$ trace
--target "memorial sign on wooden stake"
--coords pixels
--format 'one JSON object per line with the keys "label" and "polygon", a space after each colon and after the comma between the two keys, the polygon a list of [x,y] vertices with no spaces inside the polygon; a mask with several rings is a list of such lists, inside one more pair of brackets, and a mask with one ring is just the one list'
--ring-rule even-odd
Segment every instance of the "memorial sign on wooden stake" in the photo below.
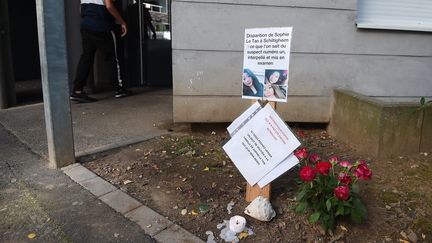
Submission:
{"label": "memorial sign on wooden stake", "polygon": [[[267,28],[245,29],[243,81],[243,98],[251,98],[255,97],[265,99],[271,101],[286,102],[288,95],[289,62],[292,30],[292,27],[284,27],[280,28]],[[265,187],[261,188],[257,185],[253,186],[247,184],[246,193],[246,201],[251,201],[256,197],[260,195],[269,199],[271,191],[269,182]],[[276,104],[274,103],[272,105],[276,110]],[[252,86],[250,80],[253,80]],[[252,92],[256,90],[256,93]],[[255,86],[259,87],[256,89]]]}

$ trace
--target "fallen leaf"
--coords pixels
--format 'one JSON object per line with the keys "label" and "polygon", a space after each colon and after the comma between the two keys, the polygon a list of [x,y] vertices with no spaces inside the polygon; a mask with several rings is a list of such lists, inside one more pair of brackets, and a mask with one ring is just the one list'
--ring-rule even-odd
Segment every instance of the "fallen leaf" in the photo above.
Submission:
{"label": "fallen leaf", "polygon": [[411,243],[409,241],[401,239],[399,239],[400,242],[405,243]]}
{"label": "fallen leaf", "polygon": [[246,232],[241,232],[238,237],[240,241],[241,240],[245,238],[248,237],[249,234]]}
{"label": "fallen leaf", "polygon": [[342,225],[340,225],[340,228],[344,231],[348,231],[348,229]]}
{"label": "fallen leaf", "polygon": [[209,206],[205,204],[201,204],[199,205],[198,205],[197,209],[198,207],[198,209],[201,213],[205,213],[205,212],[209,211]]}
{"label": "fallen leaf", "polygon": [[198,213],[194,210],[192,210],[191,213],[194,217],[195,216],[199,214],[200,213]]}
{"label": "fallen leaf", "polygon": [[29,234],[28,235],[28,239],[33,239],[37,236],[36,235],[35,233],[31,233]]}
{"label": "fallen leaf", "polygon": [[122,183],[125,185],[132,183],[134,181],[128,180],[127,180]]}
{"label": "fallen leaf", "polygon": [[187,181],[187,178],[183,178],[182,181],[185,182]]}
{"label": "fallen leaf", "polygon": [[205,171],[209,171],[210,170],[208,166],[207,166],[202,170]]}
{"label": "fallen leaf", "polygon": [[145,227],[150,228],[153,226],[150,224]]}

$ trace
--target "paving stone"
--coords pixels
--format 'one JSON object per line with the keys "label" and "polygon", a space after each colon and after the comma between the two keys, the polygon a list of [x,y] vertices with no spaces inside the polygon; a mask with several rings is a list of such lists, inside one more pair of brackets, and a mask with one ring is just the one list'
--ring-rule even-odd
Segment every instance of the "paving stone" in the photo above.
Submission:
{"label": "paving stone", "polygon": [[125,215],[126,217],[140,225],[143,230],[148,234],[152,236],[156,235],[157,234],[163,230],[173,225],[173,223],[164,217],[148,207],[144,205],[130,212]]}
{"label": "paving stone", "polygon": [[79,163],[76,163],[69,165],[61,168],[62,172],[63,171],[69,170],[78,166],[80,166],[80,164]]}
{"label": "paving stone", "polygon": [[177,225],[174,225],[164,230],[158,234],[154,236],[155,239],[160,242],[165,243],[169,243],[173,242],[180,243],[204,243],[204,241]]}
{"label": "paving stone", "polygon": [[99,198],[101,200],[104,202],[116,211],[122,214],[124,214],[128,212],[141,206],[143,205],[138,201],[125,193],[119,190],[115,191],[111,192]]}
{"label": "paving stone", "polygon": [[80,165],[72,167],[70,169],[64,170],[62,171],[67,175],[73,180],[79,183],[96,177],[98,176],[86,168]]}
{"label": "paving stone", "polygon": [[80,184],[89,191],[97,197],[99,197],[110,192],[117,190],[117,188],[108,182],[99,177],[95,177],[95,178],[78,183]]}

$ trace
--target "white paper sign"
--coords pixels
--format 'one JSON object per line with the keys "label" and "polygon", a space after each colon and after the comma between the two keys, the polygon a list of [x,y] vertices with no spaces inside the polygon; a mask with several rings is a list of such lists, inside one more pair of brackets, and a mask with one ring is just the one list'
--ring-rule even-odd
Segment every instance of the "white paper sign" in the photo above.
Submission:
{"label": "white paper sign", "polygon": [[297,157],[292,153],[283,161],[266,175],[260,180],[257,182],[260,188],[264,187],[265,186],[270,183],[277,178],[299,163],[299,161]]}
{"label": "white paper sign", "polygon": [[[229,141],[223,147],[223,148],[250,185],[254,185],[273,170],[293,152],[300,144],[300,143],[282,119],[277,114],[268,103],[264,108],[260,109],[251,117],[247,117],[249,120],[239,128]],[[275,175],[280,174],[280,169],[269,175],[270,180]]]}
{"label": "white paper sign", "polygon": [[263,99],[271,101],[283,102],[287,102],[288,88],[289,66],[292,27],[280,27],[278,28],[262,28],[246,29],[244,40],[244,56],[242,82],[242,97],[246,99]]}

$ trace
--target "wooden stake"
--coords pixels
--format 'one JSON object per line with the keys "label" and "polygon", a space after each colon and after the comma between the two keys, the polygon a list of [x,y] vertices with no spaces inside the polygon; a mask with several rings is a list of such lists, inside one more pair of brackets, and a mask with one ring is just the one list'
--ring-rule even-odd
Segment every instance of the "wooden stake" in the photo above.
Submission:
{"label": "wooden stake", "polygon": [[[271,190],[271,185],[270,183],[261,189],[256,183],[253,187],[249,183],[245,183],[247,184],[246,189],[246,194],[245,199],[248,203],[249,202],[253,201],[256,197],[261,196],[270,200]],[[269,102],[270,105],[275,109],[276,109],[276,102]],[[256,102],[256,100],[254,100],[253,99],[252,104]]]}
{"label": "wooden stake", "polygon": [[262,188],[259,187],[258,184],[255,184],[255,186],[251,186],[249,183],[245,183],[247,184],[246,191],[246,195],[245,199],[248,203],[249,202],[253,201],[256,197],[261,196],[270,200],[271,190],[271,184],[269,184]]}

